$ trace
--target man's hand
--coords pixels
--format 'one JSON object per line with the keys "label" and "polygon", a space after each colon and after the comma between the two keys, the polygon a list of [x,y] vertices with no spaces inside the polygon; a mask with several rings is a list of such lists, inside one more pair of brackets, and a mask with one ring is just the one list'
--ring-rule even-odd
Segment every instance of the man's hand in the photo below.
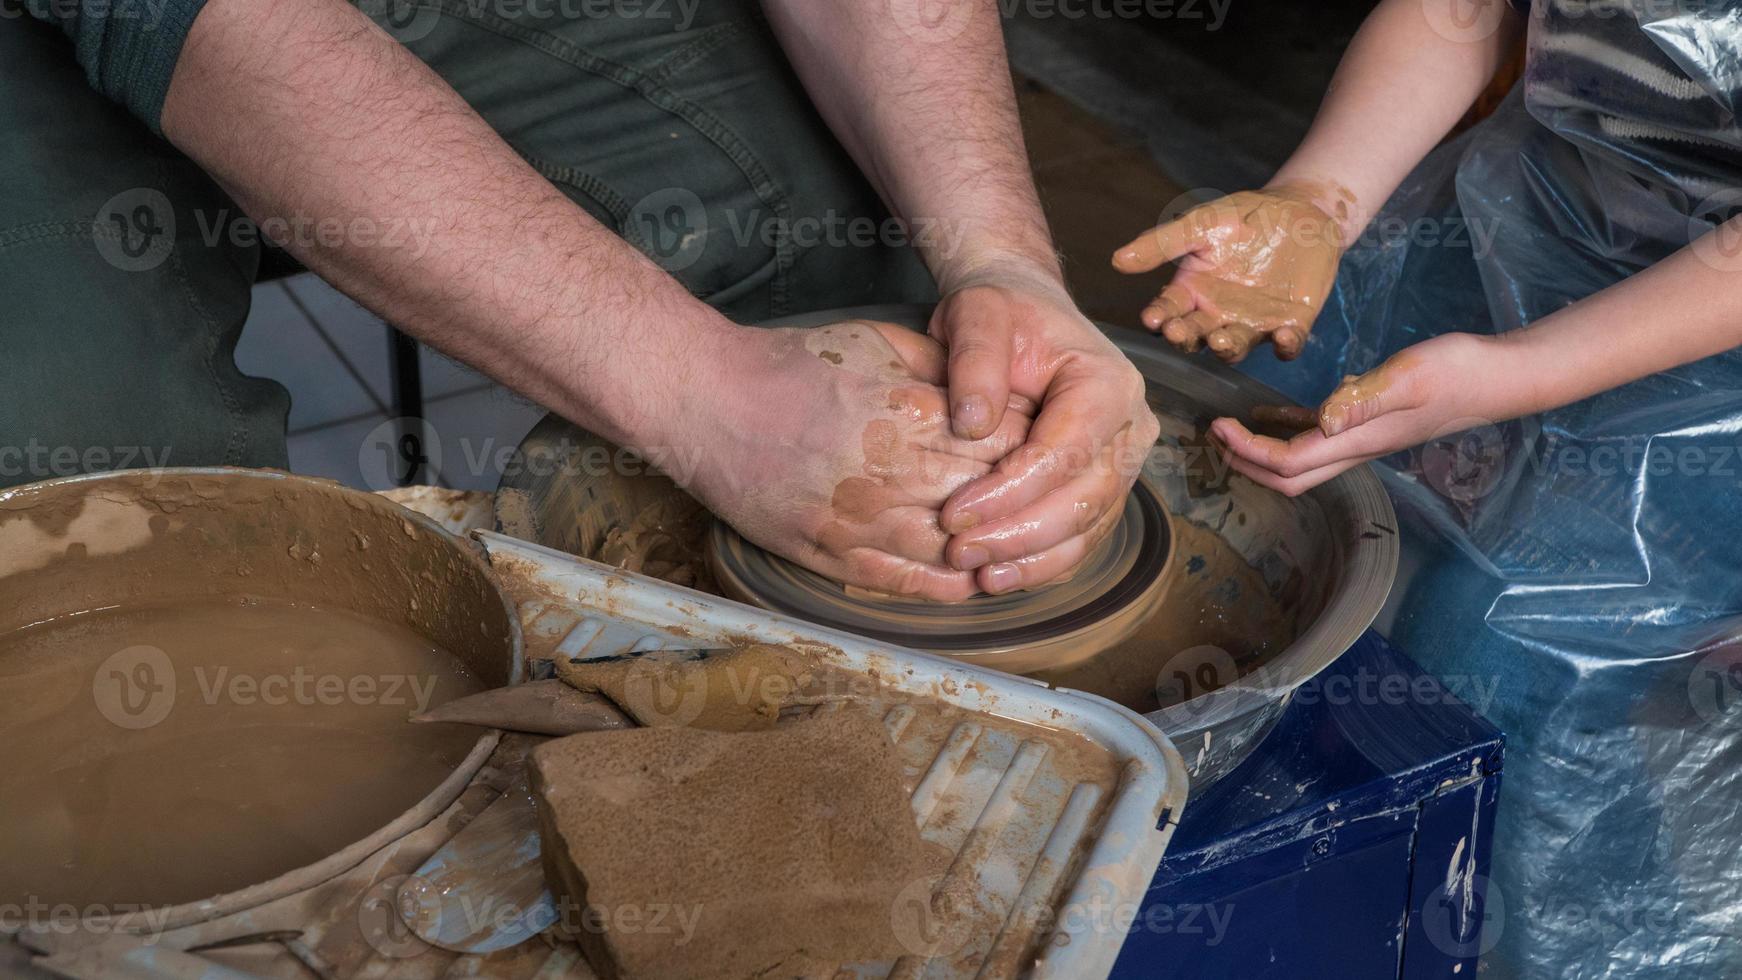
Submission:
{"label": "man's hand", "polygon": [[1452,332],[1405,349],[1371,372],[1346,379],[1320,407],[1317,427],[1286,441],[1256,434],[1232,417],[1213,421],[1210,434],[1228,449],[1232,468],[1259,483],[1290,496],[1298,495],[1361,463],[1464,430],[1516,416],[1518,393],[1529,385],[1519,374],[1521,365],[1503,340],[1470,334]]}
{"label": "man's hand", "polygon": [[971,437],[997,428],[1007,392],[1043,402],[1028,443],[951,497],[944,514],[950,564],[973,572],[983,590],[996,593],[1041,585],[1068,573],[1112,525],[1158,428],[1144,401],[1141,378],[1116,348],[1077,312],[1060,284],[1057,260],[1029,170],[996,4],[988,0],[856,0],[824,4],[810,0],[764,0],[769,19],[823,116],[896,215],[926,233],[914,240],[945,296],[931,329],[950,349],[949,390],[955,433]]}
{"label": "man's hand", "polygon": [[955,602],[978,592],[973,574],[944,564],[947,536],[939,525],[939,508],[955,490],[990,471],[992,464],[1022,442],[1029,429],[1030,402],[1006,395],[997,403],[996,421],[975,441],[951,433],[943,349],[925,336],[892,324],[849,321],[811,330],[745,330],[720,390],[721,410],[695,422],[702,430],[700,465],[687,489],[754,543],[835,579],[884,592]]}
{"label": "man's hand", "polygon": [[1029,401],[1040,408],[1022,446],[999,460],[995,469],[956,490],[942,510],[942,528],[952,534],[946,553],[952,567],[974,571],[981,590],[994,594],[1036,587],[1068,575],[1118,522],[1125,498],[1160,430],[1146,401],[1143,377],[1115,345],[1079,313],[1057,280],[1043,274],[987,273],[957,284],[934,313],[930,330],[948,350],[948,387],[955,433],[970,439],[1013,432],[1005,404]]}
{"label": "man's hand", "polygon": [[1176,220],[1155,228],[1114,253],[1113,267],[1127,274],[1151,271],[1168,262],[1180,260],[1173,280],[1141,314],[1144,325],[1188,353],[1205,343],[1224,361],[1237,362],[1266,337],[1272,341],[1279,359],[1297,357],[1333,283],[1346,233],[1340,225],[1350,212],[1346,192],[1309,185],[1277,185],[1261,191],[1239,192],[1194,208]]}

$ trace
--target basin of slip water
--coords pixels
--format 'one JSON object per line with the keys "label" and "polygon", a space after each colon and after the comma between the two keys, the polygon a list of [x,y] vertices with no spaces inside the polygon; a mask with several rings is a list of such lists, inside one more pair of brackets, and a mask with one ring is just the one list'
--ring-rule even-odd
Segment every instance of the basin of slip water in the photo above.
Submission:
{"label": "basin of slip water", "polygon": [[468,727],[408,724],[407,716],[432,704],[522,679],[520,624],[475,547],[387,499],[271,470],[185,469],[127,472],[57,480],[0,491],[0,718],[0,905],[72,908],[125,923],[143,912],[154,929],[172,928],[253,908],[330,878],[445,809],[472,779],[501,736]]}

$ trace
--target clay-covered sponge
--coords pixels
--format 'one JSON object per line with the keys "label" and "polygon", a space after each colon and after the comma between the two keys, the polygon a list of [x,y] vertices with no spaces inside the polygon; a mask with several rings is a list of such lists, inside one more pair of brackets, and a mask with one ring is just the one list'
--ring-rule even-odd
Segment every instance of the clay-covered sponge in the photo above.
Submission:
{"label": "clay-covered sponge", "polygon": [[683,728],[638,729],[575,735],[542,744],[530,756],[546,874],[562,915],[562,927],[579,942],[590,964],[605,980],[698,980],[830,973],[834,964],[891,959],[907,953],[893,927],[896,904],[915,894],[929,897],[938,851],[921,841],[895,753],[881,722],[865,710],[848,708],[763,731],[723,732]]}

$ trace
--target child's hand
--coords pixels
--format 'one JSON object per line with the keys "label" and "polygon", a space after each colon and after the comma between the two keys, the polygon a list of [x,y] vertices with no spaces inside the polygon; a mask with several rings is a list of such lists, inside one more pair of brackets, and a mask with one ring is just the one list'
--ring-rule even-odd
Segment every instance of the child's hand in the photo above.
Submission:
{"label": "child's hand", "polygon": [[1452,332],[1402,350],[1374,371],[1346,379],[1319,408],[1318,426],[1286,441],[1256,434],[1234,418],[1219,418],[1211,424],[1211,434],[1228,448],[1232,468],[1259,483],[1293,497],[1361,463],[1453,433],[1512,417],[1521,379],[1511,370],[1504,346],[1491,337]]}
{"label": "child's hand", "polygon": [[1237,362],[1267,336],[1281,359],[1297,357],[1332,285],[1345,236],[1338,217],[1348,216],[1347,192],[1284,184],[1262,190],[1236,193],[1192,209],[1175,221],[1156,227],[1115,253],[1113,267],[1124,273],[1148,272],[1169,261],[1180,260],[1173,280],[1142,313],[1143,324],[1188,353],[1205,343],[1224,361]]}

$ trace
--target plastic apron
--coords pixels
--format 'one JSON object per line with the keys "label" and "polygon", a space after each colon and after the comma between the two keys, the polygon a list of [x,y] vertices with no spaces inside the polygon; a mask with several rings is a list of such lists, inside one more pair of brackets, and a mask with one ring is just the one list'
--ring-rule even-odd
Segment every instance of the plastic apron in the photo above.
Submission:
{"label": "plastic apron", "polygon": [[[1486,879],[1458,866],[1444,872],[1463,886],[1462,923],[1426,931],[1455,955],[1483,952],[1483,977],[1742,977],[1742,354],[1735,350],[1533,418],[1477,427],[1378,463],[1414,545],[1437,554],[1407,590],[1392,639],[1432,672],[1457,678],[1509,737],[1491,869]],[[1343,263],[1335,291],[1301,360],[1287,365],[1261,354],[1246,369],[1306,404],[1317,404],[1343,374],[1364,372],[1404,347],[1443,331],[1511,331],[1658,262],[1735,213],[1742,202],[1742,136],[1734,116],[1742,75],[1742,5],[1636,1],[1619,7],[1538,3],[1531,9],[1526,77],[1496,115],[1422,163]],[[1742,241],[1717,241],[1704,257],[1742,275]]]}

